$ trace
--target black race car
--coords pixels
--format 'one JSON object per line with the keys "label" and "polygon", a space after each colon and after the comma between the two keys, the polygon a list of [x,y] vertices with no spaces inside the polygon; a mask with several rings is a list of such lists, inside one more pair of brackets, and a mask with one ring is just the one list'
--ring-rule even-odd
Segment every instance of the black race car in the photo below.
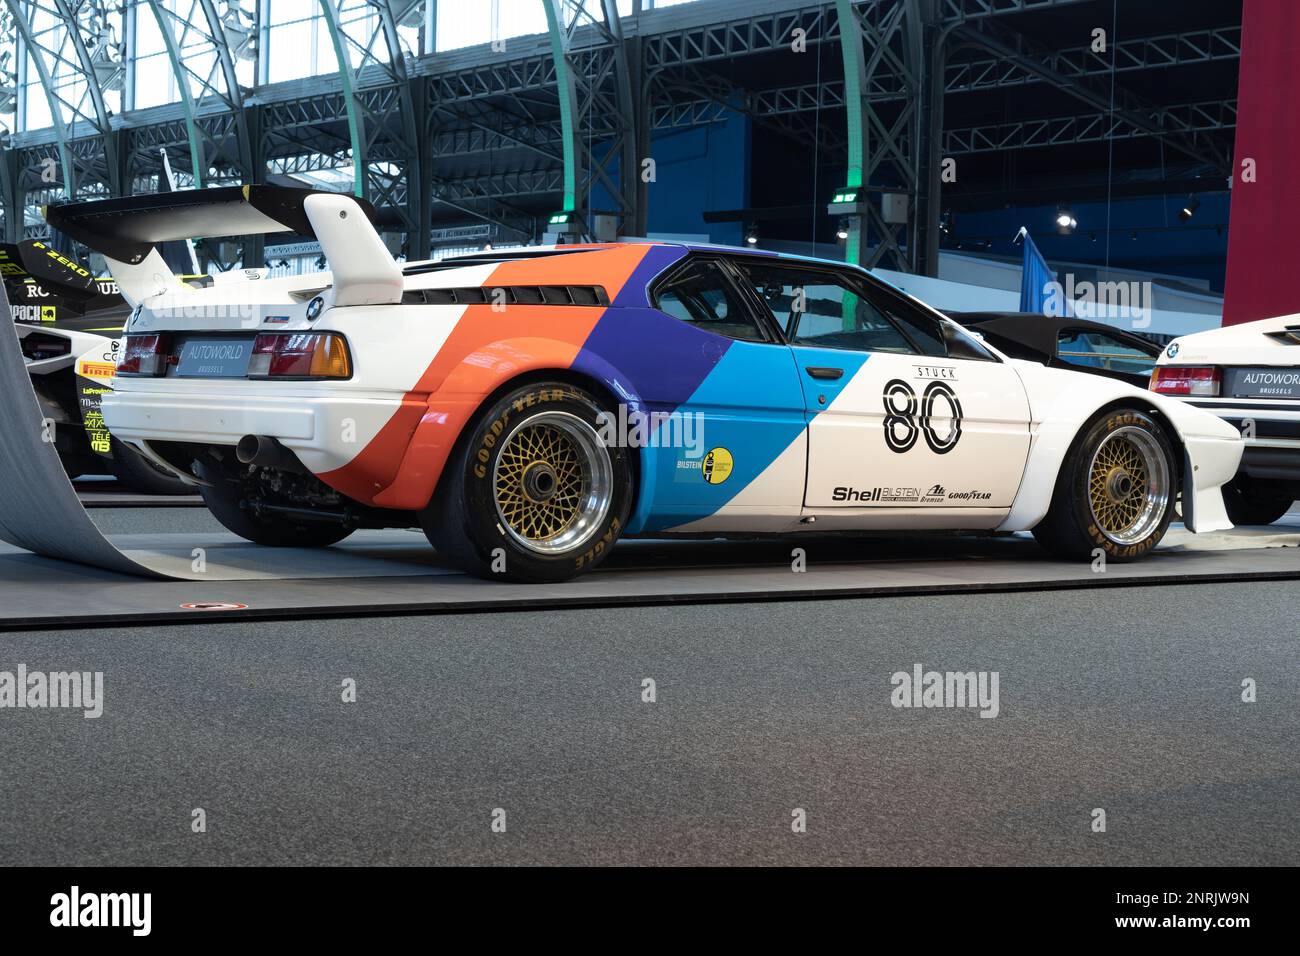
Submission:
{"label": "black race car", "polygon": [[113,280],[95,278],[87,269],[46,244],[31,239],[16,244],[0,243],[0,270],[27,369],[41,407],[43,420],[70,478],[88,474],[111,474],[130,489],[151,494],[192,494],[193,489],[109,435],[99,409],[100,396],[111,388],[118,338],[130,311]]}
{"label": "black race car", "polygon": [[992,345],[1012,358],[1031,360],[1050,366],[1107,376],[1146,388],[1162,345],[1147,337],[1100,323],[1072,317],[1051,317],[1033,313],[1007,312],[948,312],[949,317],[981,336]]}

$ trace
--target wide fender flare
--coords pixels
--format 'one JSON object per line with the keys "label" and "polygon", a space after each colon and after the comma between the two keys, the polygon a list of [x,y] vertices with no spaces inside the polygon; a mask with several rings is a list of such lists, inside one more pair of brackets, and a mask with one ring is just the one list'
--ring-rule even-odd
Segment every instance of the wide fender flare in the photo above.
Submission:
{"label": "wide fender flare", "polygon": [[[644,405],[629,379],[604,359],[573,344],[544,337],[516,337],[483,344],[466,355],[441,381],[429,383],[433,389],[428,398],[428,411],[417,424],[392,482],[371,501],[380,507],[419,510],[429,505],[452,449],[470,423],[492,397],[518,379],[553,373],[569,379],[576,374],[595,382],[619,404],[625,404],[629,411],[644,411]],[[641,448],[639,462],[642,475],[653,475],[653,448]]]}
{"label": "wide fender flare", "polygon": [[1185,403],[1114,379],[1052,368],[1028,362],[1013,362],[1026,388],[1031,410],[1031,444],[1024,477],[1012,508],[998,530],[1017,531],[1032,529],[1049,511],[1061,468],[1082,427],[1102,409],[1121,403],[1157,410],[1173,428],[1184,453],[1184,520],[1190,531],[1206,531],[1230,528],[1220,488],[1235,475],[1243,449],[1240,433],[1220,418]]}
{"label": "wide fender flare", "polygon": [[[601,384],[614,399],[617,405],[625,406],[628,414],[648,414],[651,410],[626,375],[599,355],[583,349],[571,367],[573,371]],[[635,533],[643,527],[653,509],[655,484],[655,477],[658,473],[658,458],[660,450],[655,443],[646,443],[637,449],[638,473],[631,512],[626,528],[627,533]],[[618,407],[609,410],[613,415],[620,416]]]}

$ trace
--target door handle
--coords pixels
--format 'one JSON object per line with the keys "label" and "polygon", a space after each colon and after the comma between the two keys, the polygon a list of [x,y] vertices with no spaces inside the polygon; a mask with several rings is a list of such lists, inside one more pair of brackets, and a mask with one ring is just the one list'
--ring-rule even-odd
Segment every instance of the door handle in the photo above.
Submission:
{"label": "door handle", "polygon": [[812,377],[816,379],[829,380],[836,380],[841,378],[844,373],[842,368],[810,366],[808,366],[805,371]]}

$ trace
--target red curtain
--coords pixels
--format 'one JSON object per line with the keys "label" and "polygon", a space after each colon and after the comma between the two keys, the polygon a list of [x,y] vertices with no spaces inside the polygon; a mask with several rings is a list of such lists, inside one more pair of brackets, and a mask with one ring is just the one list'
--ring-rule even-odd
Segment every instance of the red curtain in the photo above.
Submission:
{"label": "red curtain", "polygon": [[[1300,110],[1300,4],[1294,0],[1245,0],[1239,78],[1239,98],[1225,291],[1224,325],[1300,312],[1300,259],[1296,232],[1300,220]],[[1242,164],[1253,159],[1253,180]]]}

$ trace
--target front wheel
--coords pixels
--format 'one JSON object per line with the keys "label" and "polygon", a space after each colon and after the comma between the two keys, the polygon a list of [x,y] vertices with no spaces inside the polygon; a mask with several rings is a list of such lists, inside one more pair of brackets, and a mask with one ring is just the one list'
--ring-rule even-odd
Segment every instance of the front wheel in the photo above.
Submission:
{"label": "front wheel", "polygon": [[1040,544],[1055,554],[1066,559],[1089,560],[1100,548],[1108,560],[1131,561],[1147,555],[1164,537],[1173,515],[1177,471],[1173,449],[1164,429],[1149,415],[1133,408],[1112,409],[1086,427],[1062,464],[1049,513],[1032,532]]}
{"label": "front wheel", "polygon": [[448,462],[436,495],[420,517],[423,528],[436,550],[467,571],[490,579],[540,583],[566,580],[595,567],[608,555],[626,524],[632,501],[632,467],[628,448],[612,446],[603,439],[606,410],[595,396],[567,382],[540,382],[523,386],[502,397],[471,423]]}

